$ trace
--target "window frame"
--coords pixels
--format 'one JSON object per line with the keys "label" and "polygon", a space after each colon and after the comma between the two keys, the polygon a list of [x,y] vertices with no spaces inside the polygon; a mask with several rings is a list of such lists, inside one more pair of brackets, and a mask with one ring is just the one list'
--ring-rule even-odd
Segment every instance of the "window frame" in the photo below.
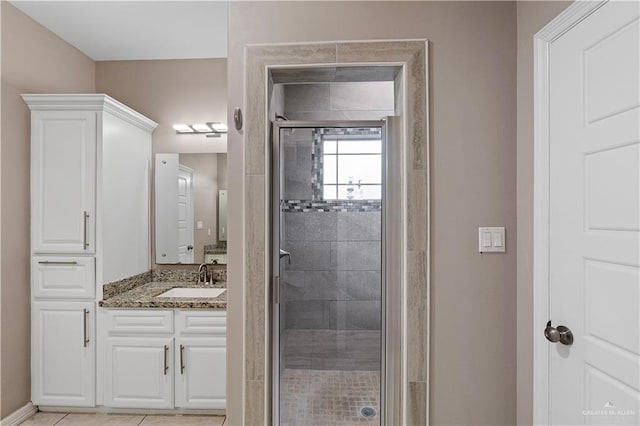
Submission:
{"label": "window frame", "polygon": [[[382,164],[383,160],[382,143],[382,138],[373,138],[369,136],[351,137],[337,136],[333,136],[327,137],[323,137],[321,141],[323,161],[322,162],[322,199],[325,201],[342,201],[365,200],[382,200]],[[340,182],[339,176],[340,172],[340,157],[346,157],[349,156],[377,156],[380,160],[381,177],[379,182],[354,183],[350,184],[346,182]],[[374,198],[351,199],[347,198],[340,198],[339,193],[340,187],[344,187],[354,185],[358,187],[364,186],[377,187],[381,189],[380,197]],[[380,143],[380,152],[351,152],[341,153],[339,148],[341,143],[349,142],[350,141],[375,141]],[[326,171],[325,166],[326,162],[325,159],[328,155],[335,157],[335,183],[325,183],[325,179]],[[325,186],[335,186],[335,198],[325,198]],[[336,144],[335,153],[325,153],[325,143],[332,142]]]}

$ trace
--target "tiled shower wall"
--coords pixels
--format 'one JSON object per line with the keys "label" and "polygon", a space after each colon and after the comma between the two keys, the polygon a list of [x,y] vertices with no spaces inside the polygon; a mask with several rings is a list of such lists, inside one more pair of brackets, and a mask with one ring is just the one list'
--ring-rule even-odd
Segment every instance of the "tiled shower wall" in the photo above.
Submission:
{"label": "tiled shower wall", "polygon": [[370,81],[366,82],[345,82],[298,84],[284,84],[284,113],[291,120],[379,120],[383,117],[395,115],[395,97],[393,81]]}
{"label": "tiled shower wall", "polygon": [[351,330],[356,329],[379,330],[381,317],[381,211],[367,212],[300,212],[284,213],[285,248],[291,253],[291,264],[284,267],[288,270],[283,274],[286,328]]}
{"label": "tiled shower wall", "polygon": [[[334,208],[330,211],[299,211],[282,213],[281,230],[282,247],[291,253],[290,265],[285,258],[281,261],[285,328],[293,329],[376,330],[381,328],[381,213],[378,205],[358,205],[355,200],[349,208],[339,209]],[[312,158],[311,129],[297,129],[283,138],[283,200],[312,200]],[[337,211],[337,210],[363,210],[368,211]]]}

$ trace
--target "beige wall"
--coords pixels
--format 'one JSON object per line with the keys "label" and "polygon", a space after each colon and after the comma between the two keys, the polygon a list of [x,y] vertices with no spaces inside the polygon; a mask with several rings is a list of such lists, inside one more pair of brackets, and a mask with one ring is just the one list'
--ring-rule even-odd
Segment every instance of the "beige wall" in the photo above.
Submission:
{"label": "beige wall", "polygon": [[171,126],[178,123],[192,124],[213,121],[226,122],[227,88],[227,59],[166,60],[118,61],[96,61],[96,92],[108,94],[155,121],[159,124],[153,134],[153,153],[182,152],[186,153],[221,152],[226,151],[226,137],[216,138],[207,138],[202,135],[177,135]]}
{"label": "beige wall", "polygon": [[[431,39],[431,103],[433,235],[431,424],[513,424],[515,417],[515,348],[510,343],[515,333],[515,192],[514,114],[515,8],[511,3],[379,3],[368,5],[344,3],[318,4],[232,4],[230,36],[230,111],[242,101],[242,45],[246,43],[422,37]],[[162,123],[154,135],[154,152],[199,151],[212,148],[203,141],[178,139],[170,129],[170,124],[212,119],[226,122],[226,60],[193,60],[211,64],[189,64],[185,61],[149,61],[99,62],[95,68],[92,60],[3,1],[1,8],[2,47],[1,220],[2,227],[1,294],[1,418],[29,401],[29,129],[29,112],[18,94],[30,92],[94,92],[105,92]],[[517,417],[519,425],[531,423],[532,309],[533,79],[532,35],[568,5],[562,2],[519,2],[517,8],[517,180],[518,254],[517,287],[518,354]],[[232,130],[232,144],[230,188],[237,193],[230,204],[232,265],[231,284],[241,281],[241,220],[231,214],[242,209],[242,155],[239,135]],[[509,254],[481,257],[475,253],[475,226],[492,223],[507,226]],[[238,424],[240,378],[231,387],[230,425]],[[229,328],[241,327],[241,311],[235,310]],[[229,367],[232,380],[241,372],[239,362]],[[230,334],[230,344],[237,355],[241,347]],[[207,94],[216,98],[215,105],[202,99]],[[489,332],[500,331],[493,341]]]}
{"label": "beige wall", "polygon": [[519,425],[530,425],[533,421],[533,286],[533,167],[534,135],[533,72],[534,68],[533,47],[533,35],[568,6],[571,2],[526,2],[517,3],[518,54],[517,65],[517,230],[518,237],[517,260],[517,420]]}
{"label": "beige wall", "polygon": [[[344,2],[233,2],[230,6],[229,57],[229,120],[234,109],[243,104],[243,48],[246,43],[256,43],[415,38],[430,39],[432,233],[431,424],[514,424],[516,420],[516,348],[514,344],[516,324],[516,5],[511,2],[373,2],[368,4]],[[238,290],[242,281],[242,228],[243,160],[241,135],[232,129],[229,136],[229,251],[230,255],[228,340],[230,360],[242,354],[242,294]],[[477,254],[477,227],[482,225],[507,226],[507,253],[495,255]],[[240,425],[241,383],[241,365],[229,365],[229,425]]]}
{"label": "beige wall", "polygon": [[[226,151],[226,135],[219,138],[207,138],[203,135],[177,135],[171,125],[179,123],[192,124],[213,121],[227,122],[226,112],[227,98],[227,59],[168,60],[118,61],[96,61],[96,92],[106,93],[155,121],[159,124],[153,134],[152,154],[177,152],[182,153],[209,153]],[[154,197],[152,191],[151,218],[152,267],[155,267],[155,222]]]}
{"label": "beige wall", "polygon": [[30,401],[30,276],[29,272],[30,256],[30,198],[29,182],[30,160],[29,137],[30,116],[28,108],[20,97],[21,93],[94,92],[95,70],[92,60],[6,2],[2,1],[2,36],[2,107],[1,162],[2,226],[1,292],[2,362],[1,368],[2,408],[0,416],[4,417]]}

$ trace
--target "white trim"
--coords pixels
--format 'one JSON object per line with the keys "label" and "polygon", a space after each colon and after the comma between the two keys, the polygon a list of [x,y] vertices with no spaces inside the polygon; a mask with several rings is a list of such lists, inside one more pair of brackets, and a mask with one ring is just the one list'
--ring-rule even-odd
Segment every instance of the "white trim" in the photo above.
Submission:
{"label": "white trim", "polygon": [[[427,238],[426,243],[426,312],[425,367],[426,394],[425,402],[426,406],[425,410],[426,426],[430,425],[431,408],[430,404],[431,358],[431,257],[431,188],[431,137],[430,104],[429,100],[431,95],[430,90],[430,41],[426,38],[425,43],[425,97],[426,149],[426,211],[427,218],[426,223]],[[402,78],[405,86],[403,94],[403,99],[406,105],[406,78]],[[404,336],[407,335],[405,318],[404,332]],[[404,354],[408,353],[405,340]],[[403,119],[407,120],[407,114],[403,112]],[[404,306],[405,316],[408,310],[407,306]],[[408,195],[404,194],[403,199],[408,200]],[[405,277],[405,286],[409,279]],[[404,270],[406,275],[407,268],[405,265]],[[406,297],[404,297],[405,305],[407,302]],[[406,192],[406,183],[403,189]],[[406,381],[406,376],[402,378]]]}
{"label": "white trim", "polygon": [[533,425],[549,424],[549,346],[542,333],[545,324],[549,319],[549,210],[550,204],[549,159],[549,50],[552,43],[607,2],[601,1],[577,0],[538,32],[534,36],[534,240],[533,279],[534,301],[533,341],[534,345],[533,362]]}
{"label": "white trim", "polygon": [[120,102],[105,94],[23,94],[22,97],[29,107],[31,111],[36,111],[53,110],[57,111],[64,110],[77,110],[100,111],[107,112],[144,130],[153,131],[159,124]]}
{"label": "white trim", "polygon": [[38,409],[31,401],[26,404],[0,421],[0,426],[16,426],[20,424],[33,416],[37,413]]}

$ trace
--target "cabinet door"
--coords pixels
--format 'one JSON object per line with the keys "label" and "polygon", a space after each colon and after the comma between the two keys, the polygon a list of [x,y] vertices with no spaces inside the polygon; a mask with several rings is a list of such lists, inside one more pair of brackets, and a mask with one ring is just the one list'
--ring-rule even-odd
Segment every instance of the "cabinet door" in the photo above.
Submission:
{"label": "cabinet door", "polygon": [[211,409],[224,409],[226,405],[226,337],[180,337],[176,343],[176,406],[184,408]]}
{"label": "cabinet door", "polygon": [[32,246],[34,253],[95,253],[95,204],[96,170],[97,119],[96,112],[80,111],[37,111],[32,113],[31,179],[32,203]]}
{"label": "cabinet door", "polygon": [[108,337],[107,341],[106,370],[105,406],[114,407],[141,408],[173,408],[173,389],[174,385],[173,376],[173,339],[169,337]]}
{"label": "cabinet door", "polygon": [[95,349],[94,326],[95,312],[93,303],[77,302],[33,302],[32,307],[32,397],[34,404],[52,406],[71,406],[86,407],[95,405]]}

